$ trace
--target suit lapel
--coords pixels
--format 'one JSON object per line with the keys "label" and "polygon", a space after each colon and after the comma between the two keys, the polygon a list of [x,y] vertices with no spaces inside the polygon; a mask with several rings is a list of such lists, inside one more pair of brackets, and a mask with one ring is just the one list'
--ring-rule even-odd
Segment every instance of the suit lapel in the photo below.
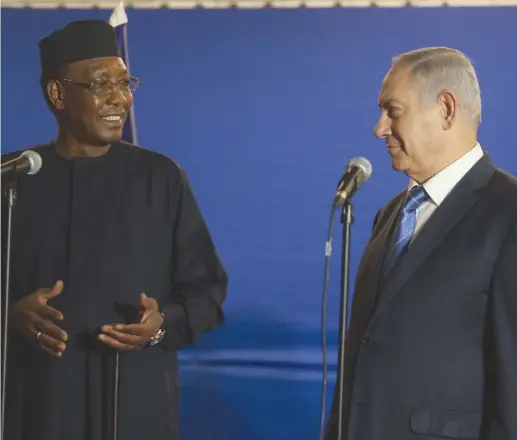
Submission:
{"label": "suit lapel", "polygon": [[[378,276],[382,259],[391,236],[391,232],[405,198],[405,193],[400,193],[386,208],[385,212],[380,217],[374,230],[372,239],[365,249],[358,271],[356,290],[362,293],[356,297],[361,301],[363,306],[369,309],[373,306],[377,289]],[[354,308],[358,307],[354,304]]]}
{"label": "suit lapel", "polygon": [[[372,325],[385,310],[388,304],[394,299],[401,289],[430,255],[436,249],[451,230],[465,215],[478,199],[480,190],[486,186],[495,170],[487,154],[464,176],[433,214],[424,226],[404,256],[394,268],[388,279],[378,291],[379,301],[369,325]],[[387,244],[390,238],[389,233],[385,239]],[[380,262],[380,258],[377,262],[377,268]],[[377,269],[377,278],[379,274]]]}

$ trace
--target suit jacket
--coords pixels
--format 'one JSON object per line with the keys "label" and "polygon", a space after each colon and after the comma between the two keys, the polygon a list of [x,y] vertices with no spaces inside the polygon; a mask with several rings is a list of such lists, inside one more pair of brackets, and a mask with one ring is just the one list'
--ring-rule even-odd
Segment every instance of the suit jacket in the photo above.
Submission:
{"label": "suit jacket", "polygon": [[[404,199],[405,192],[398,195],[379,211],[375,219],[373,231],[358,270],[345,358],[344,402],[342,440],[434,440],[438,439],[517,440],[517,178],[495,168],[486,154],[459,182],[423,227],[406,253],[397,263],[381,288],[378,278],[380,265]],[[326,440],[337,440],[337,384],[326,432]]]}

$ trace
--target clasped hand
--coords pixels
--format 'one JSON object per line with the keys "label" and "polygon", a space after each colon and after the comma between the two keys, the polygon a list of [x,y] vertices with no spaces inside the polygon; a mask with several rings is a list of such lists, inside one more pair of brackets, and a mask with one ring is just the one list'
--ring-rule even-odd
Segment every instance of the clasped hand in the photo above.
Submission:
{"label": "clasped hand", "polygon": [[[61,357],[66,348],[66,344],[69,335],[55,323],[65,320],[61,312],[48,305],[48,301],[53,299],[60,295],[63,289],[63,282],[59,281],[51,288],[42,288],[23,298],[14,305],[10,315],[10,325],[29,340],[37,344],[40,349],[55,357]],[[126,324],[114,323],[102,326],[98,339],[102,342],[116,349],[126,351],[139,349],[147,345],[150,340],[158,331],[163,323],[163,319],[156,300],[140,293],[140,322],[133,324]]]}
{"label": "clasped hand", "polygon": [[100,341],[118,350],[132,350],[139,349],[147,345],[151,338],[156,335],[163,322],[163,318],[159,310],[158,304],[155,299],[147,297],[144,293],[140,293],[140,322],[135,324],[114,324],[104,325],[101,329],[102,333],[98,337]]}

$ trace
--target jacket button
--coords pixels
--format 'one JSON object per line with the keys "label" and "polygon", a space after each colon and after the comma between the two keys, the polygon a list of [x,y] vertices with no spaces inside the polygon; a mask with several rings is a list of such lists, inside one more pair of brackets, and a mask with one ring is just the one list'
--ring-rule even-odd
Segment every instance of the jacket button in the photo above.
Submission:
{"label": "jacket button", "polygon": [[362,341],[362,344],[365,345],[369,345],[372,341],[370,337],[364,337]]}

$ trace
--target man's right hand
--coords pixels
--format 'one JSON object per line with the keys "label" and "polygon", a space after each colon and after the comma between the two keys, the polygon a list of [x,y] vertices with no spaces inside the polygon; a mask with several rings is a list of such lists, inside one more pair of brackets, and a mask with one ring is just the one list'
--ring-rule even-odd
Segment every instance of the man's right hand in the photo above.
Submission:
{"label": "man's right hand", "polygon": [[58,280],[52,288],[42,288],[18,301],[13,307],[10,316],[10,324],[21,334],[38,345],[42,350],[55,357],[60,357],[66,348],[65,342],[67,341],[68,337],[67,333],[56,325],[53,321],[63,321],[63,315],[57,310],[47,305],[48,300],[56,298],[63,291],[63,282]]}

